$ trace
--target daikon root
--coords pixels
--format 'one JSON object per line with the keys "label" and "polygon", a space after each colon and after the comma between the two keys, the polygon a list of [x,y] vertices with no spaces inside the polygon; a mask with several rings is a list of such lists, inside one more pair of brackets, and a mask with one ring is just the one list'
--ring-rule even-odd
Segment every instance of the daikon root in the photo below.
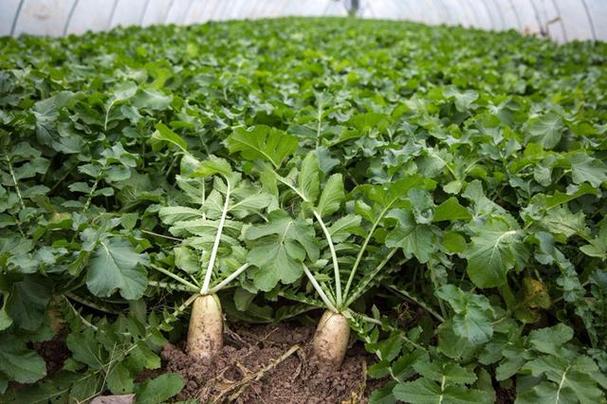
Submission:
{"label": "daikon root", "polygon": [[198,296],[192,306],[192,311],[190,319],[186,347],[188,355],[199,360],[209,362],[223,347],[223,316],[220,302],[216,294]]}
{"label": "daikon root", "polygon": [[332,368],[339,368],[343,361],[348,345],[350,333],[350,328],[346,318],[341,314],[327,310],[321,318],[317,327],[313,340],[313,350],[314,354],[320,363]]}

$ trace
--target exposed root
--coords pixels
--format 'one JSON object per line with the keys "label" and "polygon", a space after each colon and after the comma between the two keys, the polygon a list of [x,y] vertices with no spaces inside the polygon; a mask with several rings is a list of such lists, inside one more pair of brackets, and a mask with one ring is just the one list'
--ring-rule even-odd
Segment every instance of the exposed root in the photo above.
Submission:
{"label": "exposed root", "polygon": [[205,295],[197,297],[192,306],[192,311],[190,319],[187,340],[187,352],[189,356],[209,363],[215,355],[223,349],[223,317],[219,299],[214,295]]}
{"label": "exposed root", "polygon": [[320,365],[335,369],[339,368],[343,362],[348,345],[350,333],[350,328],[346,318],[341,314],[327,310],[321,318],[317,327],[313,340],[313,349],[314,355],[318,360]]}

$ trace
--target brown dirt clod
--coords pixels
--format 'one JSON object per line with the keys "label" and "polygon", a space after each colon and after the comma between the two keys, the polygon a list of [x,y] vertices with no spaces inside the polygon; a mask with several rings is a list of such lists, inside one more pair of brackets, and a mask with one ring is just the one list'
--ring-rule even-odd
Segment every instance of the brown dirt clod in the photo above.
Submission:
{"label": "brown dirt clod", "polygon": [[34,343],[34,349],[42,356],[46,363],[47,375],[53,375],[63,367],[65,360],[69,357],[70,353],[65,343],[66,331],[61,331],[56,335],[51,340],[37,343]]}

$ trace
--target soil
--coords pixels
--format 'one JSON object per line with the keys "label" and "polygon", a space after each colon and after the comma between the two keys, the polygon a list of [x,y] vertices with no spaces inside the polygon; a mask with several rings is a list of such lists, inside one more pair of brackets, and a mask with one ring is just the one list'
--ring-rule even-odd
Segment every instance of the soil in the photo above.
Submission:
{"label": "soil", "polygon": [[511,404],[515,402],[516,395],[516,391],[515,387],[507,388],[509,389],[503,388],[502,388],[498,386],[496,389],[496,404]]}
{"label": "soil", "polygon": [[42,356],[46,363],[47,375],[50,376],[54,374],[62,368],[65,361],[70,355],[70,352],[65,343],[65,331],[61,331],[50,340],[43,342],[33,344],[34,349]]}
{"label": "soil", "polygon": [[365,403],[370,392],[378,386],[376,381],[368,383],[366,377],[366,367],[373,359],[357,344],[349,348],[348,353],[340,370],[322,369],[312,356],[309,343],[314,332],[314,327],[284,324],[258,326],[236,326],[225,331],[225,344],[222,351],[208,364],[188,357],[181,348],[168,344],[163,351],[164,370],[181,374],[187,383],[177,399],[195,399],[205,403],[221,402],[281,404],[316,403]]}

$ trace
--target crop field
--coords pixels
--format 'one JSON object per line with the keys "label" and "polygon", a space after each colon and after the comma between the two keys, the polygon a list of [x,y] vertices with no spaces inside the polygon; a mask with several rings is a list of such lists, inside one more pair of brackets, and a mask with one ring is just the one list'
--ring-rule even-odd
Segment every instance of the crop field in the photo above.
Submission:
{"label": "crop field", "polygon": [[511,32],[499,33],[374,20],[290,18],[271,20],[212,23],[188,27],[119,28],[109,32],[59,38],[0,38],[0,403],[83,403],[105,395],[134,395],[137,403],[183,402],[348,403],[606,403],[607,395],[607,43],[575,42],[564,45]]}

